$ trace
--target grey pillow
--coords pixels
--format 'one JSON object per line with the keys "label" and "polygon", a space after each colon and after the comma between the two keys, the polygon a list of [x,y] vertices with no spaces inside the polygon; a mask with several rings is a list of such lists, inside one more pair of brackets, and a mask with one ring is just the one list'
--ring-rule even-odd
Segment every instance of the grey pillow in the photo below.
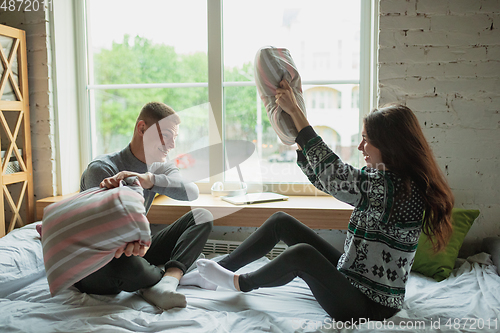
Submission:
{"label": "grey pillow", "polygon": [[149,223],[145,215],[144,199],[142,195],[142,188],[138,181],[129,186],[127,182],[122,182],[119,187],[108,189],[95,187],[48,206],[44,210],[41,233],[44,263],[51,294],[54,295],[101,268],[112,260],[116,251],[128,243],[137,241],[146,246],[150,246],[151,242]]}

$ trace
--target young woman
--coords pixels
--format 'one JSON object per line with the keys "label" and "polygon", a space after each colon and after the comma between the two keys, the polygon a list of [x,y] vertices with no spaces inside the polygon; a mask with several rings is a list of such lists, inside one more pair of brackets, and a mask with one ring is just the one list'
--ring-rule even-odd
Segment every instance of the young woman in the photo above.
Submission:
{"label": "young woman", "polygon": [[[403,305],[405,290],[421,231],[432,235],[436,252],[445,246],[452,230],[450,219],[453,202],[453,195],[437,165],[430,148],[424,137],[416,118],[410,109],[402,105],[390,105],[371,112],[363,121],[362,140],[358,147],[364,157],[367,166],[359,170],[344,163],[316,134],[297,105],[294,95],[286,81],[282,81],[276,95],[277,102],[292,118],[299,133],[296,141],[299,146],[298,165],[316,187],[353,206],[343,253],[333,247],[309,228],[291,216],[281,212],[273,215],[232,253],[218,263],[203,259],[197,262],[201,276],[211,282],[224,287],[247,292],[260,287],[272,287],[286,284],[298,276],[305,281],[320,304],[330,316],[339,321],[357,320],[361,318],[373,320],[382,320],[393,316]],[[256,271],[240,275],[233,274],[236,270],[263,256],[281,240],[289,246],[281,255]]]}

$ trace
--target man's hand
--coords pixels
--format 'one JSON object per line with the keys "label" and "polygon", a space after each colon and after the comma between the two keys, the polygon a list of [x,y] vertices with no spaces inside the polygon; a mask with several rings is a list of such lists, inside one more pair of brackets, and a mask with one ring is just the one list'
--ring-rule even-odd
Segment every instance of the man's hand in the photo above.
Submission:
{"label": "man's hand", "polygon": [[153,174],[149,173],[140,174],[135,172],[127,171],[121,171],[114,176],[104,179],[100,184],[101,189],[105,187],[108,188],[114,188],[119,186],[121,180],[130,177],[138,177],[141,186],[145,189],[151,189],[154,185],[153,178]]}
{"label": "man's hand", "polygon": [[121,180],[116,179],[116,174],[115,176],[106,178],[100,183],[100,188],[108,188],[108,189],[112,188],[119,187],[120,181]]}
{"label": "man's hand", "polygon": [[138,242],[133,242],[129,243],[125,244],[127,245],[121,247],[116,251],[114,256],[115,258],[119,258],[124,254],[128,257],[132,256],[131,255],[143,257],[146,253],[148,251],[149,247],[142,245]]}

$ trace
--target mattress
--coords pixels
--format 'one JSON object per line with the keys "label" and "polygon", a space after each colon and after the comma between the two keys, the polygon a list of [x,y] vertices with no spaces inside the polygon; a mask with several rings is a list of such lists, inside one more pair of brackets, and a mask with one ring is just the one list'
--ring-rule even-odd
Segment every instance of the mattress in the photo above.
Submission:
{"label": "mattress", "polygon": [[[163,311],[148,303],[136,293],[123,292],[115,296],[84,295],[72,287],[51,298],[45,273],[40,242],[34,223],[11,232],[0,240],[0,332],[223,332],[405,332],[500,332],[500,279],[488,254],[482,253],[461,262],[448,279],[438,282],[417,273],[411,273],[403,309],[385,322],[341,323],[333,322],[315,300],[308,287],[299,277],[287,285],[276,288],[263,288],[247,293],[243,293],[222,289],[214,291],[191,287],[180,287],[179,291],[187,296],[188,308]],[[242,268],[240,272],[252,271],[268,262],[268,258],[263,258]]]}

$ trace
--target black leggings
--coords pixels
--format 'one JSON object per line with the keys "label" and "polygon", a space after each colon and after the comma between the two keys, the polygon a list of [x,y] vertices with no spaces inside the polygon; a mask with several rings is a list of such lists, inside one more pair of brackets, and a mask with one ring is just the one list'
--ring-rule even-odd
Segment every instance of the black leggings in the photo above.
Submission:
{"label": "black leggings", "polygon": [[81,292],[104,295],[111,294],[117,294],[122,291],[132,292],[144,288],[150,287],[161,281],[165,271],[155,265],[165,265],[165,269],[175,266],[185,272],[201,253],[211,231],[213,223],[212,213],[204,209],[198,208],[187,213],[176,221],[153,236],[151,245],[144,257],[123,255],[119,258],[115,258],[107,265],[76,283],[75,285]]}
{"label": "black leggings", "polygon": [[339,321],[358,320],[362,318],[373,320],[382,320],[390,317],[396,313],[397,309],[387,307],[373,301],[350,283],[344,275],[337,270],[337,262],[342,254],[312,230],[293,217],[283,212],[279,212],[274,214],[255,232],[250,236],[233,252],[218,263],[233,272],[249,263],[267,254],[280,240],[289,246],[284,252],[264,266],[253,272],[240,275],[239,280],[240,289],[246,292],[262,287],[273,287],[287,284],[296,277],[300,277],[307,283],[318,302],[331,317]]}

